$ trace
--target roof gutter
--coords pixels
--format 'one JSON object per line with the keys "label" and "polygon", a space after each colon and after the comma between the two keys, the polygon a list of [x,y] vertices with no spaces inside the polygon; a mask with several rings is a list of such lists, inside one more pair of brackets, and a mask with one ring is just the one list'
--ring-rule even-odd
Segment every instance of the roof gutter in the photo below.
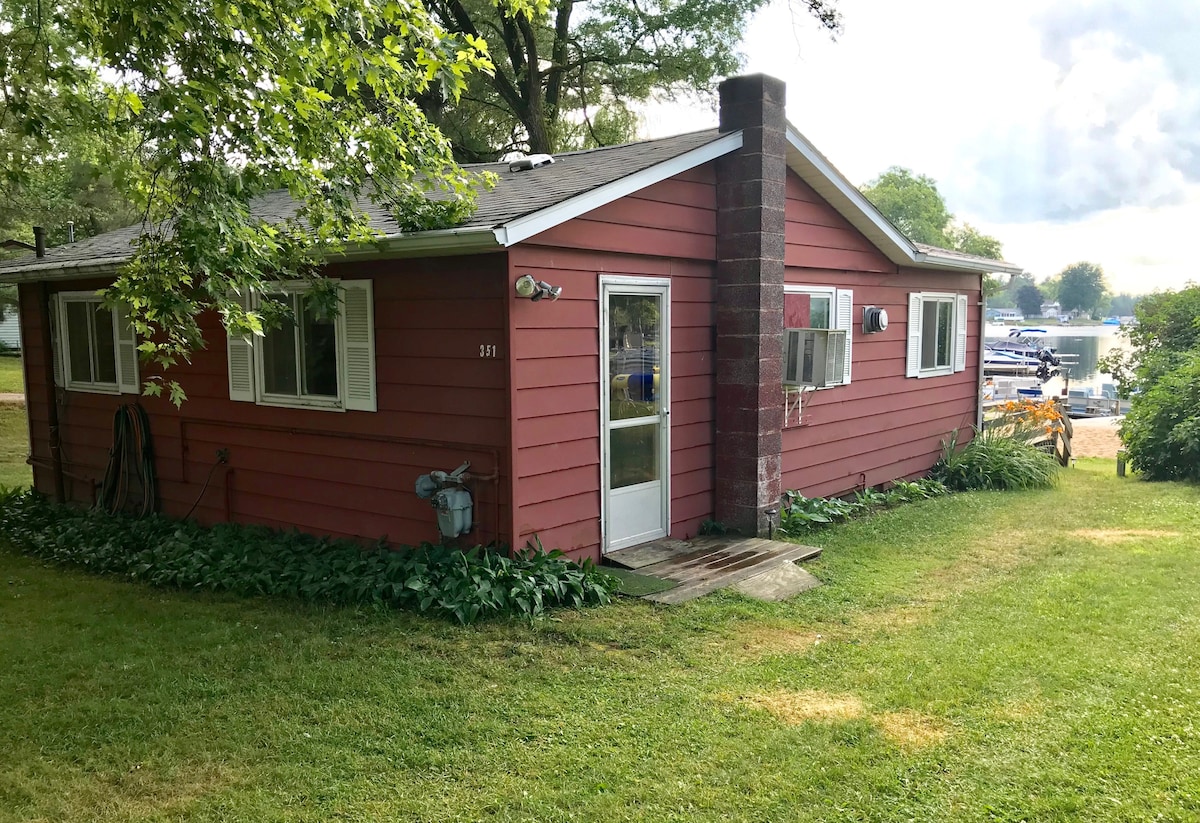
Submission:
{"label": "roof gutter", "polygon": [[28,282],[53,281],[79,279],[85,277],[115,274],[119,267],[129,261],[129,255],[97,262],[96,260],[63,262],[48,261],[25,266],[18,270],[0,273],[0,284],[14,284]]}
{"label": "roof gutter", "polygon": [[[504,228],[483,226],[429,231],[413,234],[386,235],[372,243],[357,243],[327,257],[331,261],[344,261],[376,258],[430,256],[484,253],[501,249],[507,245]],[[0,284],[49,281],[71,280],[94,276],[110,276],[131,259],[131,254],[99,261],[40,261],[9,272],[0,272]]]}
{"label": "roof gutter", "polygon": [[935,265],[940,268],[950,268],[985,274],[991,273],[1000,274],[1019,274],[1025,272],[1022,267],[997,261],[992,265],[987,265],[981,262],[966,260],[948,255],[946,256],[921,252],[916,252],[913,263]]}
{"label": "roof gutter", "polygon": [[503,227],[476,226],[435,230],[409,234],[402,233],[386,235],[373,242],[357,244],[329,257],[332,260],[353,260],[366,258],[432,256],[459,254],[476,254],[499,250],[506,246]]}

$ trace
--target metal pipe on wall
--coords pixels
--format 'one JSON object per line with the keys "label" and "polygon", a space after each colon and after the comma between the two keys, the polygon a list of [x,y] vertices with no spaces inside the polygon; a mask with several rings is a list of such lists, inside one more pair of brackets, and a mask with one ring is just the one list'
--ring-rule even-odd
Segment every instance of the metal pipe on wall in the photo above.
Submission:
{"label": "metal pipe on wall", "polygon": [[[55,501],[61,503],[66,500],[61,451],[59,414],[55,381],[54,359],[55,353],[51,323],[51,296],[49,284],[42,280],[39,293],[40,303],[41,329],[40,342],[43,354],[43,366],[42,375],[45,388],[43,400],[46,404],[49,433],[50,465],[52,474]],[[44,255],[44,230],[40,234],[36,233]]]}

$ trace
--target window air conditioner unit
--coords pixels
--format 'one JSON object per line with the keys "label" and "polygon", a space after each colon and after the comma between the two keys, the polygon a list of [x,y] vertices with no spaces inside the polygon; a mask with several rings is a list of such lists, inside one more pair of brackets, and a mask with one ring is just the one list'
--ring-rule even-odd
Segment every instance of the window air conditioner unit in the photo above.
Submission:
{"label": "window air conditioner unit", "polygon": [[846,330],[809,329],[784,329],[784,346],[783,384],[811,386],[819,388],[843,383],[845,379],[845,364]]}

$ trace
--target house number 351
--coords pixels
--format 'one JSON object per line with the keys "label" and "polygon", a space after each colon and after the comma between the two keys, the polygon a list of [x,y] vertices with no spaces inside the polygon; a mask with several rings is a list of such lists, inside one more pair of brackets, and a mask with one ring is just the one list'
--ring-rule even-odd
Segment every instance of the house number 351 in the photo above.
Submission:
{"label": "house number 351", "polygon": [[494,344],[481,344],[479,347],[479,356],[482,358],[493,358],[497,357],[497,346]]}

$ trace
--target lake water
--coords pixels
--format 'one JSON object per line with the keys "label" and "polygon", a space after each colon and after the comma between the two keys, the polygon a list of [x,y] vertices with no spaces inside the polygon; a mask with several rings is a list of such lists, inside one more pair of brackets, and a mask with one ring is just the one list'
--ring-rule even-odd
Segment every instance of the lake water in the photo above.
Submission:
{"label": "lake water", "polygon": [[[1112,350],[1127,347],[1128,341],[1118,334],[1119,326],[1098,326],[1060,327],[1051,325],[1043,327],[1048,333],[1044,338],[1044,345],[1054,348],[1061,354],[1074,355],[1070,369],[1070,383],[1072,387],[1092,386],[1098,388],[1103,383],[1112,381],[1111,376],[1100,372],[1097,367],[1098,360]],[[985,329],[986,342],[1004,339],[1012,327],[988,324]],[[1047,385],[1051,392],[1055,390],[1060,379],[1056,379]]]}

